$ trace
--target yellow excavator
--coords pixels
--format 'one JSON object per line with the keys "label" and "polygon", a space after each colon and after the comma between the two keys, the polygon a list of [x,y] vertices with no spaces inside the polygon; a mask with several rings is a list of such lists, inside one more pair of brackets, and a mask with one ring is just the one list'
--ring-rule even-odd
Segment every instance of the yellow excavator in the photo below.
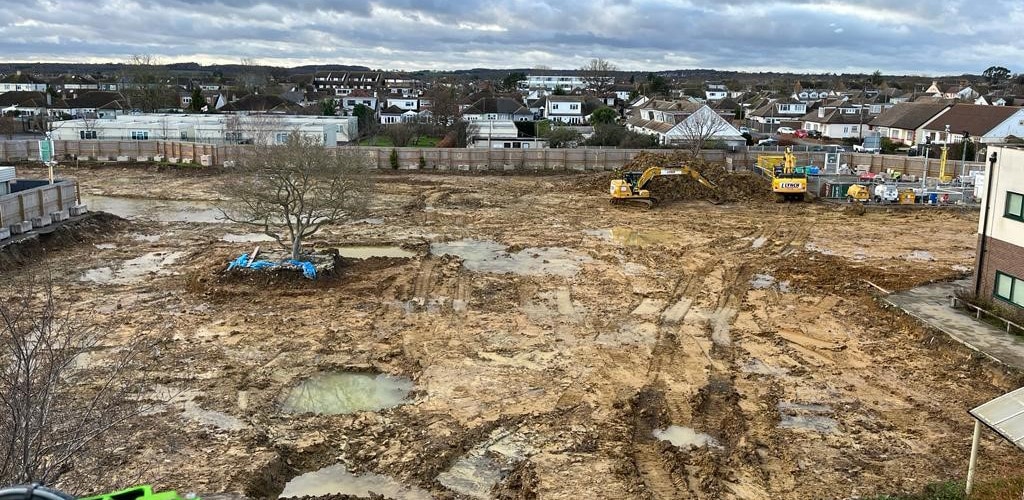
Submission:
{"label": "yellow excavator", "polygon": [[777,201],[804,201],[807,193],[807,177],[806,172],[796,168],[796,155],[792,153],[791,148],[787,148],[783,156],[759,156],[758,161],[758,166],[772,181],[772,189],[776,196]]}
{"label": "yellow excavator", "polygon": [[642,172],[634,171],[624,172],[621,179],[612,179],[610,186],[611,204],[632,204],[639,205],[647,209],[653,207],[658,201],[645,186],[654,178],[661,176],[688,175],[703,185],[711,189],[716,189],[715,185],[702,176],[698,171],[684,165],[674,165],[670,167],[650,167]]}

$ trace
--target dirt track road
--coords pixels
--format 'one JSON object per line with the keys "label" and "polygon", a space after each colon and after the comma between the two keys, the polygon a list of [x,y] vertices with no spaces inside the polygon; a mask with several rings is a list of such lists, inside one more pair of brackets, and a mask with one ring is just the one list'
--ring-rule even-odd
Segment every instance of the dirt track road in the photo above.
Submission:
{"label": "dirt track road", "polygon": [[[977,213],[953,211],[871,211],[858,217],[842,206],[675,202],[648,212],[610,207],[595,176],[486,177],[407,174],[382,176],[372,218],[317,235],[316,246],[398,245],[416,256],[351,261],[341,277],[323,284],[229,280],[220,273],[230,259],[255,245],[222,239],[249,231],[229,224],[133,221],[122,231],[48,254],[45,265],[61,268],[60,291],[83,314],[120,317],[130,324],[155,323],[170,335],[152,369],[162,386],[183,391],[177,401],[138,421],[122,445],[132,458],[91,464],[111,489],[140,480],[181,491],[242,493],[252,497],[275,496],[294,475],[340,462],[356,473],[374,472],[447,498],[456,494],[439,479],[469,456],[503,472],[494,490],[510,498],[836,498],[919,490],[927,482],[960,478],[965,471],[972,424],[965,410],[1018,385],[1019,380],[896,314],[878,307],[865,280],[890,290],[961,275],[972,265]],[[379,412],[329,416],[281,413],[280,404],[288,389],[312,373],[340,369],[372,370],[412,378],[414,402]],[[70,171],[83,181],[83,192],[161,198],[216,199],[217,177],[112,169]],[[1009,446],[986,437],[982,476],[1018,471]],[[695,444],[676,446],[653,435],[670,426]],[[486,481],[458,495],[492,495]]]}

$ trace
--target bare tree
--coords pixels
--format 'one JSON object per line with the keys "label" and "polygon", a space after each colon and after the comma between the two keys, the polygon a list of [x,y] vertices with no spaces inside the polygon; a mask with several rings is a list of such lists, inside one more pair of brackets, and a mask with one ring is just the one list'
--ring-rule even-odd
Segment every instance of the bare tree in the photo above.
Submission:
{"label": "bare tree", "polygon": [[293,131],[283,145],[257,146],[240,158],[237,172],[226,186],[226,193],[234,203],[221,209],[226,219],[257,228],[274,239],[297,260],[301,254],[303,241],[314,234],[326,224],[332,224],[349,218],[365,211],[373,192],[373,181],[370,175],[368,158],[357,150],[325,148],[321,139],[301,135]]}
{"label": "bare tree", "polygon": [[18,119],[13,116],[5,114],[0,114],[0,135],[5,135],[8,139],[12,139],[14,134],[21,131],[22,127]]}
{"label": "bare tree", "polygon": [[242,58],[240,61],[241,68],[238,75],[238,82],[240,89],[252,92],[260,92],[267,84],[268,80],[266,70],[258,64],[256,60],[252,58]]}
{"label": "bare tree", "polygon": [[166,68],[160,64],[154,56],[146,54],[137,54],[129,57],[125,64],[121,80],[124,87],[123,94],[128,102],[130,108],[150,112],[170,106],[174,101],[174,93],[167,83],[167,77]]}
{"label": "bare tree", "polygon": [[701,150],[714,138],[729,129],[729,125],[724,119],[708,106],[702,105],[683,121],[676,125],[682,143],[693,153],[694,157],[698,156]]}
{"label": "bare tree", "polygon": [[[9,484],[37,482],[50,484],[67,473],[88,447],[110,438],[110,432],[145,409],[143,402],[146,392],[143,364],[151,346],[140,340],[118,341],[115,348],[103,330],[85,325],[55,298],[51,280],[25,279],[8,284],[0,293],[0,483]],[[86,363],[99,350],[105,350],[104,355]]]}
{"label": "bare tree", "polygon": [[394,147],[407,147],[418,135],[418,129],[417,125],[408,123],[399,123],[383,126],[383,134],[391,139]]}
{"label": "bare tree", "polygon": [[615,65],[608,61],[597,57],[579,69],[582,78],[588,89],[592,89],[599,94],[604,94],[610,91],[614,86],[614,72],[618,70]]}

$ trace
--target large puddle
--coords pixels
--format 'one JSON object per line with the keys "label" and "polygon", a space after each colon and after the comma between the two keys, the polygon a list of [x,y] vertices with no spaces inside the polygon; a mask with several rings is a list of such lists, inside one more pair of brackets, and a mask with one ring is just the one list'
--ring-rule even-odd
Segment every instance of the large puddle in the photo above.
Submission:
{"label": "large puddle", "polygon": [[465,239],[458,241],[431,244],[430,250],[433,255],[454,255],[463,259],[463,265],[471,271],[503,274],[508,273],[533,276],[552,275],[571,277],[579,272],[581,264],[592,262],[591,258],[562,247],[526,248],[514,253],[509,253],[504,245],[494,241]]}
{"label": "large puddle", "polygon": [[148,275],[166,276],[173,273],[167,268],[172,266],[183,256],[185,252],[151,252],[136,258],[127,260],[115,267],[102,267],[90,269],[84,272],[80,279],[82,281],[100,284],[128,284],[140,281]]}
{"label": "large puddle", "polygon": [[416,487],[404,485],[387,476],[370,473],[356,475],[349,472],[343,464],[338,464],[298,476],[287,483],[279,498],[300,497],[308,496],[312,497],[328,495],[349,495],[361,497],[369,497],[371,491],[386,498],[401,500],[429,500],[433,497],[426,491]]}
{"label": "large puddle", "polygon": [[362,411],[375,411],[404,404],[409,393],[413,388],[413,383],[410,379],[383,374],[343,373],[323,373],[307,379],[291,390],[282,405],[283,412],[292,413],[344,414]]}
{"label": "large puddle", "polygon": [[349,246],[337,248],[341,257],[352,259],[366,259],[375,257],[398,258],[411,258],[417,255],[415,252],[396,246]]}
{"label": "large puddle", "polygon": [[130,198],[90,195],[82,195],[82,201],[93,211],[104,211],[128,219],[137,219],[166,222],[224,223],[223,215],[214,202],[204,201],[163,200]]}
{"label": "large puddle", "polygon": [[692,428],[673,425],[671,425],[664,429],[655,429],[652,434],[657,439],[670,442],[674,446],[687,449],[704,447],[721,448],[718,442],[711,436],[707,434],[698,432]]}

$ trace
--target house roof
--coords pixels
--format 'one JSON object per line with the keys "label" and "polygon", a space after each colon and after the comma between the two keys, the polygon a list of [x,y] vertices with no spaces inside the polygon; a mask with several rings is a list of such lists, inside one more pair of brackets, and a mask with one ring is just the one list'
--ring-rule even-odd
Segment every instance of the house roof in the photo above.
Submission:
{"label": "house roof", "polygon": [[968,104],[954,104],[951,109],[928,124],[927,130],[943,130],[948,124],[952,133],[968,132],[971,136],[982,136],[1023,108],[1012,106],[992,106]]}
{"label": "house roof", "polygon": [[643,128],[665,134],[675,126],[672,124],[655,120],[649,120],[638,117],[633,117],[627,120],[627,124],[635,128]]}
{"label": "house roof", "polygon": [[868,123],[873,127],[877,126],[910,130],[915,130],[949,106],[944,103],[900,103],[886,110],[873,119]]}
{"label": "house roof", "polygon": [[521,103],[511,98],[483,98],[475,102],[469,107],[464,110],[462,114],[485,114],[489,113],[500,114],[525,115],[532,115],[532,112]]}
{"label": "house roof", "polygon": [[687,113],[692,113],[704,105],[702,104],[686,100],[663,100],[653,99],[641,105],[638,109],[646,110],[673,111],[681,111]]}
{"label": "house roof", "polygon": [[67,101],[68,108],[99,109],[125,109],[124,102],[126,101],[123,95],[118,92],[98,91],[85,93],[78,97]]}
{"label": "house roof", "polygon": [[278,111],[293,110],[294,106],[289,102],[277,96],[262,94],[250,94],[235,101],[231,102],[219,109],[223,112],[244,111]]}
{"label": "house roof", "polygon": [[392,105],[380,111],[380,115],[400,115],[407,111],[395,105]]}
{"label": "house roof", "polygon": [[15,105],[21,107],[48,107],[47,98],[46,93],[39,91],[11,91],[0,94],[0,107],[7,107]]}
{"label": "house roof", "polygon": [[45,82],[26,73],[17,72],[6,76],[0,80],[0,83],[10,83],[33,84],[44,84]]}
{"label": "house roof", "polygon": [[844,113],[837,109],[826,109],[823,116],[819,116],[818,111],[814,111],[807,114],[800,118],[801,121],[808,122],[826,124],[863,124],[867,121],[863,114],[853,113]]}

